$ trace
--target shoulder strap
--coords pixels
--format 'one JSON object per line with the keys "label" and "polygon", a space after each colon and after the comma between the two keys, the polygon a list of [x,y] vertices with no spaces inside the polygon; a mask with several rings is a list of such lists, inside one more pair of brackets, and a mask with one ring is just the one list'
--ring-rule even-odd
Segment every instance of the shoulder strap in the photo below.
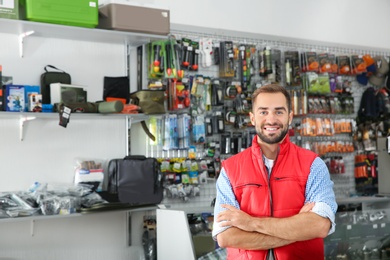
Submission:
{"label": "shoulder strap", "polygon": [[49,72],[48,68],[49,68],[60,71],[66,73],[66,72],[60,69],[59,69],[56,67],[52,65],[46,65],[44,68],[45,71],[48,72]]}
{"label": "shoulder strap", "polygon": [[153,141],[157,140],[156,139],[154,135],[150,132],[147,126],[145,121],[141,121],[141,125],[147,136]]}
{"label": "shoulder strap", "polygon": [[125,156],[124,159],[125,160],[145,160],[147,159],[146,156],[142,155],[127,155],[129,156]]}

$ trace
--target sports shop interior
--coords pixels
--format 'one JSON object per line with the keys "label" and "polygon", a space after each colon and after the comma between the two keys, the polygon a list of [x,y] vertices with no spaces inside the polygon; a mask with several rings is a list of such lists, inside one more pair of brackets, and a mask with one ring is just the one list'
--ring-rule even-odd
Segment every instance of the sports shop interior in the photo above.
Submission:
{"label": "sports shop interior", "polygon": [[[180,1],[104,1],[0,0],[0,76],[2,84],[0,121],[3,167],[0,191],[0,259],[226,259],[226,252],[212,238],[216,184],[222,161],[250,147],[256,133],[249,116],[252,106],[251,95],[255,89],[273,83],[284,86],[290,93],[294,119],[288,131],[289,139],[297,145],[317,153],[327,164],[338,206],[335,232],[324,239],[325,259],[390,259],[390,81],[388,40],[366,29],[368,37],[353,38],[355,28],[339,28],[338,22],[353,17],[350,7],[378,12],[388,10],[387,1],[380,1],[375,8],[362,1],[349,1],[349,8],[335,10],[322,3],[312,4],[303,0],[294,5],[284,0],[285,11],[280,10],[276,3],[251,3],[256,10],[276,9],[286,17],[307,8],[330,23],[310,26],[305,19],[309,12],[301,17],[277,19],[267,26],[255,26],[265,23],[269,17],[254,18],[257,13],[248,9],[237,13],[232,3],[217,1],[221,12],[215,13],[216,7],[204,8],[201,2],[192,4],[193,10]],[[322,13],[335,12],[334,22]],[[204,20],[199,17],[201,11],[206,13]],[[292,21],[291,28],[285,25]]]}

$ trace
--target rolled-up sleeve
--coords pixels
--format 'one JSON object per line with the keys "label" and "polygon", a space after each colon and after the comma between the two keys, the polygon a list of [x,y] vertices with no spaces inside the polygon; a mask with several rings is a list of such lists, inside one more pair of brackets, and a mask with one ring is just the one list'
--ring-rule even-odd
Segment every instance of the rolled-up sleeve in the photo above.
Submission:
{"label": "rolled-up sleeve", "polygon": [[221,207],[221,204],[228,204],[240,209],[239,205],[236,199],[234,194],[229,180],[224,169],[225,168],[222,168],[219,176],[216,183],[216,191],[217,189],[214,211],[214,219],[212,235],[213,239],[216,240],[216,236],[220,233],[230,227],[220,227],[219,223],[217,221],[216,223],[216,218],[219,213],[224,210],[226,210]]}
{"label": "rolled-up sleeve", "polygon": [[337,204],[333,188],[334,184],[330,177],[329,171],[325,163],[322,159],[318,157],[313,162],[311,166],[310,173],[307,183],[305,197],[306,195],[306,202],[315,202],[315,205],[311,211],[315,213],[330,220],[332,225],[329,231],[328,235],[332,234],[335,230],[336,225],[335,220],[335,214],[337,210]]}

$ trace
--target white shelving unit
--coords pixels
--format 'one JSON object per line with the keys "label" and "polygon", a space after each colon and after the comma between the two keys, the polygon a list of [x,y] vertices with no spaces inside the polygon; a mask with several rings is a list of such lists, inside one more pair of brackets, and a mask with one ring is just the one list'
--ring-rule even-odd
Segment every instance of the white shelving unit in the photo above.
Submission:
{"label": "white shelving unit", "polygon": [[[94,120],[117,119],[122,119],[126,120],[126,125],[125,130],[129,129],[133,123],[138,123],[144,120],[148,120],[148,116],[144,114],[113,114],[115,113],[110,114],[88,113],[72,113],[70,119],[71,120]],[[24,125],[32,120],[59,120],[59,115],[57,112],[49,113],[18,112],[7,112],[3,111],[5,112],[0,112],[0,119],[19,119],[19,131],[20,141],[24,140],[23,139]]]}
{"label": "white shelving unit", "polygon": [[106,43],[119,44],[126,44],[132,46],[138,46],[146,43],[152,40],[163,39],[167,38],[166,36],[147,34],[99,29],[95,29],[71,26],[25,21],[20,20],[4,19],[0,18],[0,32],[5,33],[19,35],[33,30],[35,36],[50,38],[55,38],[73,40],[77,39],[77,40]]}
{"label": "white shelving unit", "polygon": [[[58,126],[59,113],[0,112],[0,125],[7,137],[3,137],[3,145],[18,151],[14,153],[3,152],[9,162],[18,161],[17,166],[6,165],[13,168],[13,174],[6,174],[12,170],[4,170],[2,190],[22,190],[27,183],[31,182],[30,178],[46,180],[50,183],[72,182],[72,158],[76,156],[93,156],[104,160],[124,156],[128,149],[128,129],[134,124],[147,119],[147,114],[118,114],[72,113],[67,129]],[[73,66],[72,79],[81,80],[85,78],[93,94],[99,93],[99,80],[89,80],[89,78],[120,75],[125,71],[122,64],[126,61],[126,50],[128,46],[133,47],[148,43],[152,40],[165,39],[167,36],[98,29],[7,19],[0,19],[0,35],[4,44],[2,48],[6,57],[2,61],[4,75],[14,76],[14,83],[33,84],[41,72],[36,68],[57,60],[60,64]],[[136,208],[110,211],[47,216],[40,215],[24,217],[0,219],[1,231],[6,242],[0,246],[0,258],[7,257],[22,259],[39,259],[43,258],[58,259],[70,258],[75,259],[130,259],[143,254],[142,241],[142,224],[144,211],[155,211],[154,207],[144,208]],[[96,70],[96,66],[110,67],[108,71]],[[99,237],[104,235],[109,242],[100,243]],[[91,96],[91,100],[99,100],[100,95]],[[30,165],[30,170],[25,171],[22,165]],[[70,248],[64,257],[62,248]],[[17,56],[19,47],[21,59]],[[23,77],[24,72],[30,76]],[[59,233],[62,236],[52,236]],[[19,242],[13,245],[13,240]],[[30,249],[34,251],[32,255]]]}
{"label": "white shelving unit", "polygon": [[[0,18],[0,33],[19,35],[20,52],[20,56],[23,57],[23,43],[26,37],[30,36],[37,37],[53,38],[71,40],[75,39],[84,41],[117,44],[123,44],[131,47],[142,45],[154,40],[168,38],[166,36],[119,31],[71,26],[18,20]],[[58,113],[20,113],[0,112],[0,119],[9,118],[18,118],[20,122],[20,138],[23,139],[23,126],[27,120],[42,119],[58,120]],[[136,123],[146,119],[146,115],[109,114],[73,114],[70,116],[74,119],[99,119],[126,118],[129,123],[128,127],[131,127],[131,123]]]}
{"label": "white shelving unit", "polygon": [[[72,113],[71,116],[72,119],[100,119],[125,118],[129,118],[135,123],[139,122],[148,118],[148,116],[144,114],[126,114],[114,113],[110,114],[96,113]],[[29,112],[10,112],[0,111],[0,119],[11,118],[19,118],[34,117],[37,119],[57,120],[59,115],[55,112],[51,113]]]}

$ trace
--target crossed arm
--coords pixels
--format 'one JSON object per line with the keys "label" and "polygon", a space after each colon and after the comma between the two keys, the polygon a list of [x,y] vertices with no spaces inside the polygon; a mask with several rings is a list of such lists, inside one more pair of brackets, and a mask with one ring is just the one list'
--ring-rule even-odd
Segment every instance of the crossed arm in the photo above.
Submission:
{"label": "crossed arm", "polygon": [[302,207],[299,214],[287,218],[257,217],[252,217],[246,213],[230,205],[225,204],[220,206],[227,209],[219,213],[216,220],[221,227],[231,226],[217,235],[218,244],[222,247],[230,247],[251,250],[265,250],[282,246],[287,245],[296,241],[302,241],[320,237],[322,238],[326,237],[329,231],[331,224],[329,219],[322,217],[310,211],[314,207],[314,203],[308,203]]}

